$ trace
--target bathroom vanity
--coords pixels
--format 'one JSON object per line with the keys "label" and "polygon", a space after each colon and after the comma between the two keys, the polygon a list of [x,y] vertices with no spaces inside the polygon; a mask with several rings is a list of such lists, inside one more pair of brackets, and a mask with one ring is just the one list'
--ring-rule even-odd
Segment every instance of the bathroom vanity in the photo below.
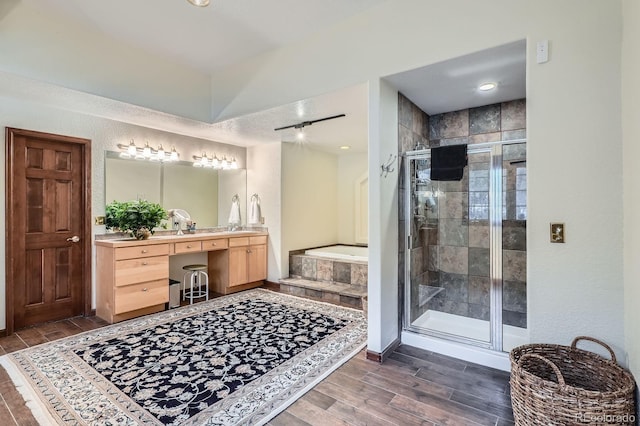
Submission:
{"label": "bathroom vanity", "polygon": [[146,240],[116,240],[112,239],[96,240],[97,258],[96,264],[97,294],[96,313],[98,317],[112,323],[164,310],[169,298],[169,262],[170,256],[187,253],[208,252],[208,271],[210,288],[217,293],[227,294],[259,286],[267,278],[267,242],[268,234],[264,232],[240,231],[242,232],[218,232],[189,234],[181,236],[173,235],[154,236]]}

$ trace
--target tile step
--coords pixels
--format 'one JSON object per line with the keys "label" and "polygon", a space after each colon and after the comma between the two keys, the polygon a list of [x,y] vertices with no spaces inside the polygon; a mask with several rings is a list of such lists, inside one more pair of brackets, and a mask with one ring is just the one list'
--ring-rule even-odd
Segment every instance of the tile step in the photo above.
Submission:
{"label": "tile step", "polygon": [[362,297],[367,295],[367,290],[365,287],[359,288],[348,285],[302,279],[298,278],[287,278],[280,280],[280,287],[281,291],[295,295],[324,301],[336,304],[362,309]]}

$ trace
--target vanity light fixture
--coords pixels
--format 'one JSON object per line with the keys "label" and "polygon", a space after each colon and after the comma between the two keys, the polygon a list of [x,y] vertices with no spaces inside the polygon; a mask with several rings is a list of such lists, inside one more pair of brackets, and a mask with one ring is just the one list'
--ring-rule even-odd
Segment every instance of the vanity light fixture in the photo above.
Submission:
{"label": "vanity light fixture", "polygon": [[201,7],[205,7],[209,5],[210,1],[211,0],[188,0],[188,2],[195,6]]}
{"label": "vanity light fixture", "polygon": [[132,139],[129,144],[119,144],[117,145],[121,152],[119,156],[126,159],[131,159],[166,162],[173,162],[179,160],[179,155],[174,146],[169,154],[160,144],[157,150],[153,149],[146,141],[144,148],[139,148]]}
{"label": "vanity light fixture", "polygon": [[206,153],[204,153],[200,156],[193,156],[194,162],[193,167],[205,168],[209,168],[217,170],[221,170],[238,169],[238,165],[234,156],[231,160],[228,160],[226,156],[219,158],[215,154],[211,157],[208,157]]}
{"label": "vanity light fixture", "polygon": [[484,91],[482,92],[490,91],[496,88],[497,87],[497,83],[493,82],[487,82],[482,84],[478,87],[479,92],[480,91]]}

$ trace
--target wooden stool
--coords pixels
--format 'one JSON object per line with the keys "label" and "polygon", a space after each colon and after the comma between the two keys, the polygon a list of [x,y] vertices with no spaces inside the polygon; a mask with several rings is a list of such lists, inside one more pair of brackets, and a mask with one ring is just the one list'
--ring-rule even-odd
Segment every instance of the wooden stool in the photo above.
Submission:
{"label": "wooden stool", "polygon": [[[182,300],[190,299],[190,304],[193,304],[193,299],[196,299],[204,297],[208,300],[209,290],[209,281],[207,272],[208,266],[204,264],[193,264],[189,265],[185,265],[182,269],[186,271],[184,275],[182,285],[183,295]],[[187,279],[189,282],[189,290],[187,290]]]}

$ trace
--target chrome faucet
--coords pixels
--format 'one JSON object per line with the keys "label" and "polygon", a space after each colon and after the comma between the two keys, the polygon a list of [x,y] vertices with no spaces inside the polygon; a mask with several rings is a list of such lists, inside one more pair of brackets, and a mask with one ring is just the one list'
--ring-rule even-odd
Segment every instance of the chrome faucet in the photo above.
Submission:
{"label": "chrome faucet", "polygon": [[182,220],[178,220],[177,222],[174,222],[174,228],[177,224],[177,231],[176,235],[184,235],[182,228]]}

